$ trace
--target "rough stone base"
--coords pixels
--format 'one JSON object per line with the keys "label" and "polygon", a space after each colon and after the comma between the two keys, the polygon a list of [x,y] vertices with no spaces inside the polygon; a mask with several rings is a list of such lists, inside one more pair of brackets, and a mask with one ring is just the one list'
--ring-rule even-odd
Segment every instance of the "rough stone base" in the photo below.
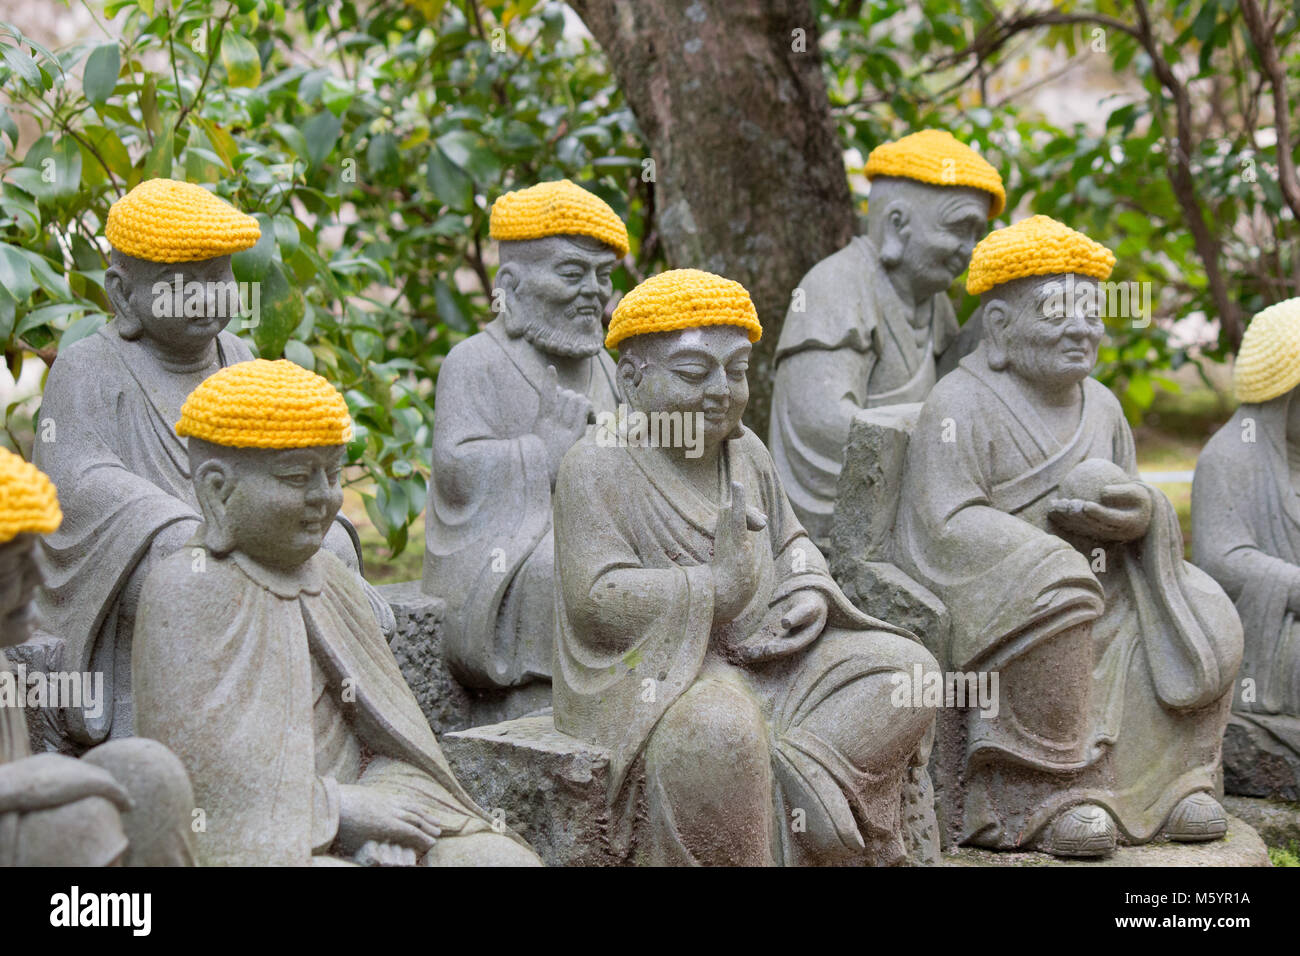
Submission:
{"label": "rough stone base", "polygon": [[441,644],[442,623],[446,608],[444,600],[423,594],[419,580],[378,586],[377,590],[392,607],[397,624],[397,631],[390,646],[431,727],[439,737],[449,732],[509,719],[542,710],[551,704],[550,684],[536,683],[505,691],[466,689],[452,677],[443,658]]}
{"label": "rough stone base", "polygon": [[1251,826],[1229,812],[1227,836],[1222,840],[1192,844],[1157,842],[1135,847],[1119,847],[1112,856],[1098,860],[1066,860],[1035,852],[1003,852],[967,847],[958,848],[943,855],[942,866],[1009,867],[1042,866],[1105,867],[1266,867],[1271,865],[1264,842]]}
{"label": "rough stone base", "polygon": [[460,782],[478,803],[525,838],[548,866],[605,866],[626,864],[628,860],[611,846],[606,798],[610,753],[555,731],[551,715],[541,715],[450,733],[441,739],[442,748]]}
{"label": "rough stone base", "polygon": [[[455,774],[473,798],[523,836],[548,866],[617,866],[634,864],[634,851],[616,848],[629,842],[612,840],[607,798],[610,753],[556,731],[550,713],[449,733],[440,742]],[[919,866],[938,863],[938,836],[933,807],[933,789],[924,767],[915,767],[904,793],[902,812],[904,840],[910,861]]]}
{"label": "rough stone base", "polygon": [[1225,733],[1223,748],[1224,786],[1227,792],[1243,796],[1258,797],[1289,801],[1300,801],[1300,755],[1259,726],[1234,714],[1230,717]]}
{"label": "rough stone base", "polygon": [[1293,803],[1248,797],[1228,795],[1222,801],[1227,811],[1253,828],[1268,846],[1287,848],[1292,843],[1300,843],[1300,803]]}

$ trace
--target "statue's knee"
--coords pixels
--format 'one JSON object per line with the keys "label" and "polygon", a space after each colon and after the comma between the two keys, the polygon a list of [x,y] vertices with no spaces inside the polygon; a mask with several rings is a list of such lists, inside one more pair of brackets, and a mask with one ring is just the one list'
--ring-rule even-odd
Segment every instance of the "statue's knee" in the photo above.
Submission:
{"label": "statue's knee", "polygon": [[132,802],[132,810],[122,814],[122,825],[130,844],[128,863],[133,866],[189,865],[193,860],[191,828],[195,801],[188,773],[179,758],[160,742],[145,738],[124,738],[103,744],[89,751],[81,760],[107,770],[127,792]]}
{"label": "statue's knee", "polygon": [[24,814],[20,820],[15,858],[19,866],[54,866],[99,867],[119,864],[124,861],[128,846],[128,841],[119,812],[114,804],[105,797],[91,796],[57,807]]}
{"label": "statue's knee", "polygon": [[768,758],[768,737],[766,723],[757,702],[747,693],[719,681],[705,680],[697,683],[672,705],[661,719],[651,741],[651,746],[658,752],[668,751],[681,760],[729,763],[756,759],[765,762]]}

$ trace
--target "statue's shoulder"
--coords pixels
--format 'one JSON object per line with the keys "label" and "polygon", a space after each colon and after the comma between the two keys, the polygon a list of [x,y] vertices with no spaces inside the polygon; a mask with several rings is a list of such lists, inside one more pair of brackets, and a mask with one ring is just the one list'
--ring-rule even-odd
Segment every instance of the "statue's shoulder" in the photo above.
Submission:
{"label": "statue's shoulder", "polygon": [[1125,420],[1119,400],[1109,388],[1095,378],[1089,376],[1084,381],[1083,385],[1085,401],[1093,403],[1094,407],[1102,409],[1108,414]]}
{"label": "statue's shoulder", "polygon": [[865,237],[855,237],[850,243],[815,264],[799,282],[793,299],[777,345],[777,358],[808,347],[834,349],[847,346],[857,349],[864,349],[875,321],[873,296],[869,292],[872,282],[877,281],[877,260],[870,252]]}
{"label": "statue's shoulder", "polygon": [[118,336],[110,321],[96,331],[65,347],[61,347],[50,371],[50,379],[97,372],[118,366],[120,362],[115,347]]}
{"label": "statue's shoulder", "polygon": [[618,446],[614,437],[602,440],[599,426],[573,444],[562,458],[556,481],[557,492],[562,487],[626,484],[635,467],[626,448]]}
{"label": "statue's shoulder", "polygon": [[243,339],[231,332],[224,330],[218,334],[218,340],[228,360],[228,364],[251,360],[253,355],[249,345]]}
{"label": "statue's shoulder", "polygon": [[174,612],[178,620],[189,622],[229,622],[232,594],[239,589],[241,576],[233,561],[216,557],[200,546],[182,548],[158,562],[147,576],[139,598],[139,619],[145,622],[154,621],[170,629],[173,625],[169,620]]}

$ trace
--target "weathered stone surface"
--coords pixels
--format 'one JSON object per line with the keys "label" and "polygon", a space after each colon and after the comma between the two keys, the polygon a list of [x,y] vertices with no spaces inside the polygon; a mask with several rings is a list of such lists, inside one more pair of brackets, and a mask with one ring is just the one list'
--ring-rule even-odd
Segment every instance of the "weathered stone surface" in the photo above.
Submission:
{"label": "weathered stone surface", "polygon": [[478,690],[464,687],[451,675],[444,657],[442,635],[446,603],[441,599],[423,594],[420,580],[382,585],[376,588],[393,610],[397,625],[391,648],[403,673],[432,728],[439,737],[448,732],[510,719],[544,709],[550,705],[551,690],[549,683],[539,682],[505,690]]}
{"label": "weathered stone surface", "polygon": [[859,410],[851,423],[837,488],[837,498],[832,522],[831,569],[838,578],[837,561],[848,556],[865,561],[891,561],[892,529],[897,510],[909,437],[922,408],[922,402]]}
{"label": "weathered stone surface", "polygon": [[[57,707],[30,705],[24,701],[24,716],[28,732],[31,752],[35,754],[49,751],[77,755],[86,748],[77,746],[69,739],[61,710]],[[39,631],[24,643],[6,648],[2,651],[14,666],[21,665],[23,675],[59,673],[63,669],[64,643],[61,639]]]}
{"label": "weathered stone surface", "polygon": [[1284,744],[1263,728],[1234,714],[1230,719],[1225,732],[1223,747],[1224,787],[1226,792],[1243,796],[1269,798],[1288,801],[1300,801],[1300,754]]}
{"label": "weathered stone surface", "polygon": [[606,796],[610,752],[555,731],[553,718],[548,714],[450,733],[442,738],[442,747],[458,779],[478,804],[524,837],[547,865],[620,866],[631,861],[611,847]]}
{"label": "weathered stone surface", "polygon": [[1154,842],[1139,846],[1121,846],[1108,858],[1091,860],[1063,859],[1037,852],[1003,852],[965,847],[943,854],[942,865],[965,867],[1067,866],[1100,867],[1262,867],[1271,866],[1264,841],[1250,825],[1229,812],[1227,836],[1223,839],[1204,843],[1190,843]]}
{"label": "weathered stone surface", "polygon": [[1254,829],[1268,846],[1287,847],[1293,842],[1300,843],[1300,803],[1295,803],[1241,796],[1227,795],[1223,802],[1227,811],[1242,820]]}
{"label": "weathered stone surface", "polygon": [[[556,731],[550,713],[445,734],[440,742],[457,778],[479,805],[525,838],[548,866],[618,866],[636,863],[635,850],[611,834],[607,799],[609,752]],[[902,819],[904,842],[912,865],[933,865],[939,862],[939,842],[933,807],[933,789],[924,768],[914,767],[903,793]]]}

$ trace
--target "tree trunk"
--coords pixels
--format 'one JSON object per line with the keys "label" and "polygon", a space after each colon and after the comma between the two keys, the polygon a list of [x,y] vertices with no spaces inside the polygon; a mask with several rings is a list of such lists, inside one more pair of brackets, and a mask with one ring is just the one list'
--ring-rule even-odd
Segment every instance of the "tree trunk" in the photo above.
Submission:
{"label": "tree trunk", "polygon": [[657,227],[670,266],[700,268],[739,281],[750,291],[764,329],[748,373],[751,395],[745,421],[766,442],[772,378],[772,358],[793,289],[811,266],[850,241],[856,224],[842,156],[831,114],[817,46],[818,27],[808,0],[569,0],[605,52],[650,147],[655,166]]}

